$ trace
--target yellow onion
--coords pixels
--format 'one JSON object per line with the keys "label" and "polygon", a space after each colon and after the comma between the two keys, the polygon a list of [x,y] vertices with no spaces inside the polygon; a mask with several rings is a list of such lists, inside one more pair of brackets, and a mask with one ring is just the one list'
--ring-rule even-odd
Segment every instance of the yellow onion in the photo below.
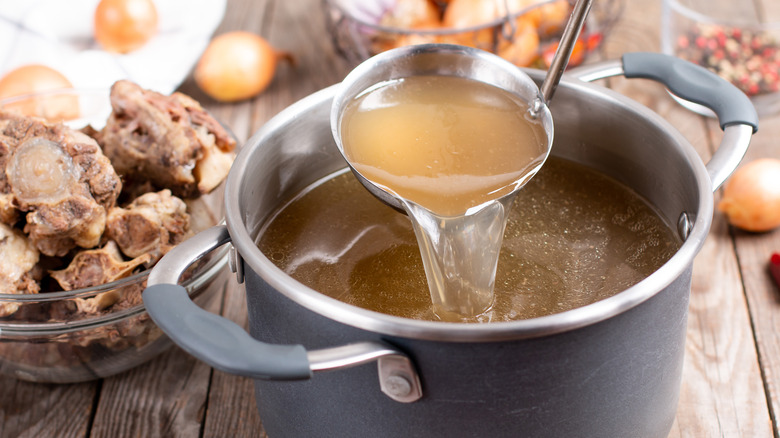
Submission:
{"label": "yellow onion", "polygon": [[417,29],[436,28],[440,26],[439,12],[437,7],[432,3],[427,0],[396,0],[394,7],[390,8],[380,19],[379,24],[383,26],[404,29]]}
{"label": "yellow onion", "polygon": [[[72,88],[72,84],[62,73],[48,66],[37,64],[28,64],[14,69],[6,73],[0,80],[0,99],[25,95],[38,94],[45,91]],[[41,117],[51,121],[58,121],[74,119],[79,116],[78,98],[74,95],[63,94],[55,96],[38,95],[25,99],[15,101],[4,105],[3,109],[16,111],[25,115]]]}
{"label": "yellow onion", "polygon": [[722,200],[718,203],[718,210],[725,214],[730,224],[734,226],[748,231],[759,232],[768,231],[780,226],[780,160],[772,158],[763,158],[748,163],[736,170],[727,182],[724,187]]}
{"label": "yellow onion", "polygon": [[146,44],[158,31],[158,17],[156,8],[152,0],[102,0],[98,3],[94,16],[94,36],[104,49],[114,52],[125,53],[135,50]]}
{"label": "yellow onion", "polygon": [[235,31],[223,34],[213,39],[202,55],[194,71],[194,78],[198,86],[207,94],[218,101],[227,102],[239,101],[253,97],[265,90],[274,78],[279,59],[293,60],[289,54],[282,52],[277,52],[264,38],[249,32]]}
{"label": "yellow onion", "polygon": [[513,40],[510,44],[499,48],[498,52],[499,56],[521,67],[530,65],[539,55],[539,49],[540,41],[539,36],[535,28],[528,19],[518,19]]}

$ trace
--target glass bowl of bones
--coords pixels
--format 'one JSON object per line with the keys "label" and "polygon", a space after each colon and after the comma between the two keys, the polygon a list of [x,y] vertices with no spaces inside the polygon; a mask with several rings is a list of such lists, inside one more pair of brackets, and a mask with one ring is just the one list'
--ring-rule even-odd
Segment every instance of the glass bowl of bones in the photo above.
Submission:
{"label": "glass bowl of bones", "polygon": [[[129,81],[118,81],[108,90],[63,90],[0,100],[0,238],[0,374],[34,382],[70,383],[106,377],[142,364],[172,345],[149,317],[140,298],[151,266],[173,247],[193,234],[223,220],[223,181],[234,158],[236,143],[232,134],[203,109],[198,102],[181,93],[165,95],[144,89]],[[228,278],[227,255],[223,250],[191,267],[182,280],[196,303],[210,310]]]}

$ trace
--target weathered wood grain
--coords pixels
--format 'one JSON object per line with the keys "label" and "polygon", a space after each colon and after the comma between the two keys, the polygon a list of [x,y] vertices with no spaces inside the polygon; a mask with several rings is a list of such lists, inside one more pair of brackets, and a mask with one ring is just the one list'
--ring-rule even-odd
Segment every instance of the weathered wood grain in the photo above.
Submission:
{"label": "weathered wood grain", "polygon": [[[778,415],[780,411],[780,336],[780,288],[772,281],[768,271],[768,262],[772,252],[780,252],[780,232],[776,231],[769,234],[757,235],[735,230],[737,253],[748,302],[758,355],[763,377],[767,400],[771,408],[774,437],[780,436],[780,431]],[[758,398],[762,395],[757,391],[754,397]]]}
{"label": "weathered wood grain", "polygon": [[[226,436],[238,438],[245,437],[252,437],[256,438],[264,436],[262,424],[256,405],[253,384],[251,379],[227,374],[214,369],[212,377],[209,393],[203,437],[221,437]],[[222,315],[243,326],[247,326],[246,304],[243,287],[239,287],[231,277],[231,283],[226,292]]]}
{"label": "weathered wood grain", "polygon": [[94,382],[65,385],[29,383],[6,377],[0,377],[0,429],[0,438],[29,438],[62,436],[67,437],[88,437],[88,424],[92,416],[93,405],[100,383]]}
{"label": "weathered wood grain", "polygon": [[128,372],[105,379],[103,383],[91,431],[89,436],[93,438],[104,437],[108,438],[137,436],[142,437],[199,437],[200,433],[211,370],[208,366],[184,353],[177,346],[157,358]]}

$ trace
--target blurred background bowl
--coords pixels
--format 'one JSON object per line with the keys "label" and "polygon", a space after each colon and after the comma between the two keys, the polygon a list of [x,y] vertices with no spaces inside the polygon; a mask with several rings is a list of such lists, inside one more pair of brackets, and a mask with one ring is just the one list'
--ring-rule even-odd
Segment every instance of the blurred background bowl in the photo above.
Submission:
{"label": "blurred background bowl", "polygon": [[[34,382],[67,383],[86,381],[110,376],[128,370],[153,358],[174,345],[156,326],[145,311],[141,296],[150,270],[146,269],[122,279],[99,286],[68,291],[44,292],[26,295],[0,294],[0,320],[0,374]],[[0,109],[31,112],[53,121],[61,121],[76,130],[89,125],[98,130],[102,127],[111,111],[108,90],[63,89],[0,100]],[[190,268],[183,277],[183,284],[197,304],[211,311],[217,311],[218,299],[229,277],[227,266],[227,248],[222,248]],[[185,200],[191,217],[191,228],[196,232],[222,222],[224,217],[224,182],[210,193],[194,200]],[[81,312],[85,300],[94,297],[110,297],[111,305],[96,312]]]}
{"label": "blurred background bowl", "polygon": [[[760,116],[776,114],[780,109],[780,16],[773,15],[774,11],[761,7],[759,2],[739,2],[727,0],[663,0],[661,43],[663,52],[708,68],[735,85],[750,97]],[[684,105],[703,114],[712,115],[712,112],[699,106],[677,99]]]}
{"label": "blurred background bowl", "polygon": [[[339,53],[350,63],[357,64],[374,55],[389,49],[412,44],[435,43],[450,43],[476,47],[499,55],[521,67],[547,68],[552,58],[574,2],[566,0],[323,0],[326,10],[327,25]],[[584,28],[575,46],[569,65],[575,66],[584,62],[589,55],[600,46],[615,20],[619,17],[623,4],[621,0],[602,0],[594,3]],[[509,11],[508,15],[496,11]]]}

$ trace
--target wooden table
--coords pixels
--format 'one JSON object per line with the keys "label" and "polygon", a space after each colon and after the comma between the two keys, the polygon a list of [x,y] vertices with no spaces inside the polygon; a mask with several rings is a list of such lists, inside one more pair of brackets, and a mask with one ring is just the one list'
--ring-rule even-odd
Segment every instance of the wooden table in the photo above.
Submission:
{"label": "wooden table", "polygon": [[[780,250],[780,231],[752,235],[729,227],[721,214],[716,213],[710,236],[695,262],[682,390],[672,437],[780,437],[777,421],[780,404],[780,291],[770,278],[767,267],[771,252]],[[250,437],[264,436],[250,380],[217,372],[175,347],[155,359],[131,371],[113,377],[87,383],[64,385],[33,384],[0,377],[0,437]],[[198,99],[244,140],[284,107],[311,93],[341,80],[350,67],[337,56],[326,31],[319,0],[230,0],[224,20],[217,33],[233,30],[247,30],[266,36],[277,48],[291,52],[297,60],[296,66],[282,65],[272,86],[258,98],[237,104],[218,104],[204,96],[189,77],[180,89]],[[659,85],[643,80],[614,80],[608,85],[652,108],[673,123],[694,145],[706,161],[722,135],[714,121],[690,113],[671,100]],[[613,58],[627,51],[659,51],[660,2],[625,1],[625,11],[604,45],[601,56]],[[764,117],[745,161],[763,157],[780,158],[780,116]],[[243,289],[231,281],[226,287],[220,313],[240,323],[246,323]]]}

